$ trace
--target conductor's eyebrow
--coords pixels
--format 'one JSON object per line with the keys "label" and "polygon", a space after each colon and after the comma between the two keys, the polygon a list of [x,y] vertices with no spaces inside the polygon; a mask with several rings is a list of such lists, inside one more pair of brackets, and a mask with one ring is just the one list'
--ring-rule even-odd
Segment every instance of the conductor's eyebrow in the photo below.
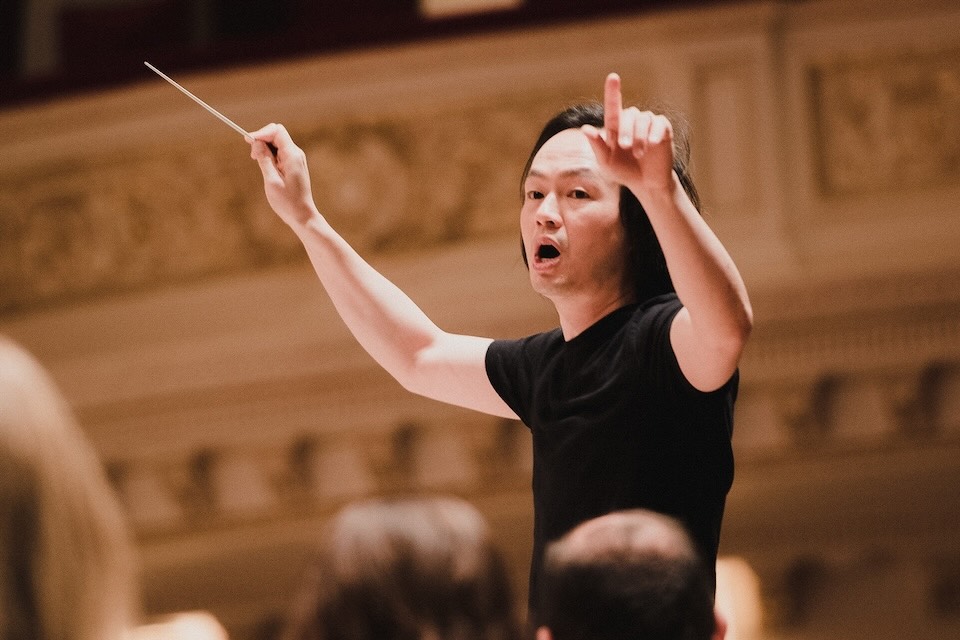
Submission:
{"label": "conductor's eyebrow", "polygon": [[[585,176],[591,178],[595,178],[599,175],[593,168],[585,166],[580,167],[573,167],[559,171],[557,174],[562,177],[579,176]],[[547,173],[536,169],[532,169],[527,173],[528,177],[543,178],[547,176]]]}

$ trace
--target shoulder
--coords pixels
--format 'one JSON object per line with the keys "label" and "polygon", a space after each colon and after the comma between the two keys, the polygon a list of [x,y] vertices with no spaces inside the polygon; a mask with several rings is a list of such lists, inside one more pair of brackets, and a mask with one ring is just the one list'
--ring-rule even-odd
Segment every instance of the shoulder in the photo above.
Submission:
{"label": "shoulder", "polygon": [[497,339],[492,341],[487,350],[488,358],[491,354],[512,353],[540,353],[564,342],[561,330],[557,328],[552,330],[514,339]]}
{"label": "shoulder", "polygon": [[674,317],[682,308],[682,304],[675,293],[669,293],[647,299],[637,304],[630,321],[635,330],[644,335],[651,333],[660,333],[669,329]]}
{"label": "shoulder", "polygon": [[671,292],[649,298],[637,304],[635,315],[653,315],[665,312],[671,312],[675,313],[683,306],[676,293]]}
{"label": "shoulder", "polygon": [[490,378],[515,375],[518,370],[536,368],[553,354],[562,349],[563,341],[562,331],[558,328],[553,330],[515,339],[500,339],[494,340],[488,345],[485,357],[485,367]]}

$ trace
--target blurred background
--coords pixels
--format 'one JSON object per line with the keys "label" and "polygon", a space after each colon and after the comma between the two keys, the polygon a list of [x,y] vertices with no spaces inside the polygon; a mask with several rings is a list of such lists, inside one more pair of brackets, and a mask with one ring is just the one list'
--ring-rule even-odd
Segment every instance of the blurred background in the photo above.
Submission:
{"label": "blurred background", "polygon": [[734,440],[738,464],[722,537],[718,599],[735,619],[730,638],[798,639],[960,638],[960,78],[960,6],[949,0],[690,1],[562,0],[275,0],[11,0],[0,6],[0,330],[31,350],[55,376],[102,456],[137,532],[147,612],[153,616],[194,609],[211,611],[237,639],[271,639],[323,521],[342,504],[360,496],[411,491],[461,494],[487,515],[511,561],[519,599],[524,592],[531,539],[529,434],[523,426],[423,400],[402,390],[356,345],[330,306],[295,236],[270,212],[246,142],[142,66],[147,59],[248,130],[282,121],[308,154],[317,204],[351,243],[446,329],[495,337],[516,337],[555,325],[552,308],[530,291],[518,249],[519,173],[543,121],[572,101],[602,97],[603,76],[618,71],[630,102],[682,113],[692,131],[693,169],[707,218],[740,266],[753,300],[757,325],[745,356]]}

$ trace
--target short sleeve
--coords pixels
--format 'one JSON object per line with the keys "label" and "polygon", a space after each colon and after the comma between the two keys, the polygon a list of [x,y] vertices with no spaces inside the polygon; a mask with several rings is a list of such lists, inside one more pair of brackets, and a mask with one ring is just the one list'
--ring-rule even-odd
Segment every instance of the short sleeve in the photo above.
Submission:
{"label": "short sleeve", "polygon": [[696,390],[686,379],[680,368],[670,340],[670,332],[673,320],[682,308],[682,304],[675,294],[671,294],[652,299],[638,309],[633,337],[635,353],[640,362],[644,364],[644,368],[650,380],[664,392],[675,393],[684,393]]}
{"label": "short sleeve", "polygon": [[488,347],[485,357],[485,365],[488,378],[491,384],[503,400],[526,425],[529,412],[529,391],[531,387],[531,368],[528,361],[524,356],[525,344],[530,339],[518,340],[494,340]]}
{"label": "short sleeve", "polygon": [[674,318],[683,306],[675,294],[652,299],[638,310],[639,319],[635,325],[634,344],[636,356],[645,364],[645,370],[654,384],[661,392],[679,398],[692,398],[729,393],[731,386],[735,391],[738,381],[736,372],[728,382],[719,389],[709,392],[700,391],[689,382],[680,367],[671,343],[670,332]]}

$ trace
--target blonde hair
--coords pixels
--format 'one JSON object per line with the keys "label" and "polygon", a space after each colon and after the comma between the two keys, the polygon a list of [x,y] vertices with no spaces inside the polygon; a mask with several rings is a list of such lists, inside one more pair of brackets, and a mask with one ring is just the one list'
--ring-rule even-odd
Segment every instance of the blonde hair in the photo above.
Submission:
{"label": "blonde hair", "polygon": [[0,335],[0,636],[5,640],[119,640],[130,629],[136,608],[133,548],[122,513],[97,454],[77,424],[71,410],[52,378],[34,357],[12,341]]}

